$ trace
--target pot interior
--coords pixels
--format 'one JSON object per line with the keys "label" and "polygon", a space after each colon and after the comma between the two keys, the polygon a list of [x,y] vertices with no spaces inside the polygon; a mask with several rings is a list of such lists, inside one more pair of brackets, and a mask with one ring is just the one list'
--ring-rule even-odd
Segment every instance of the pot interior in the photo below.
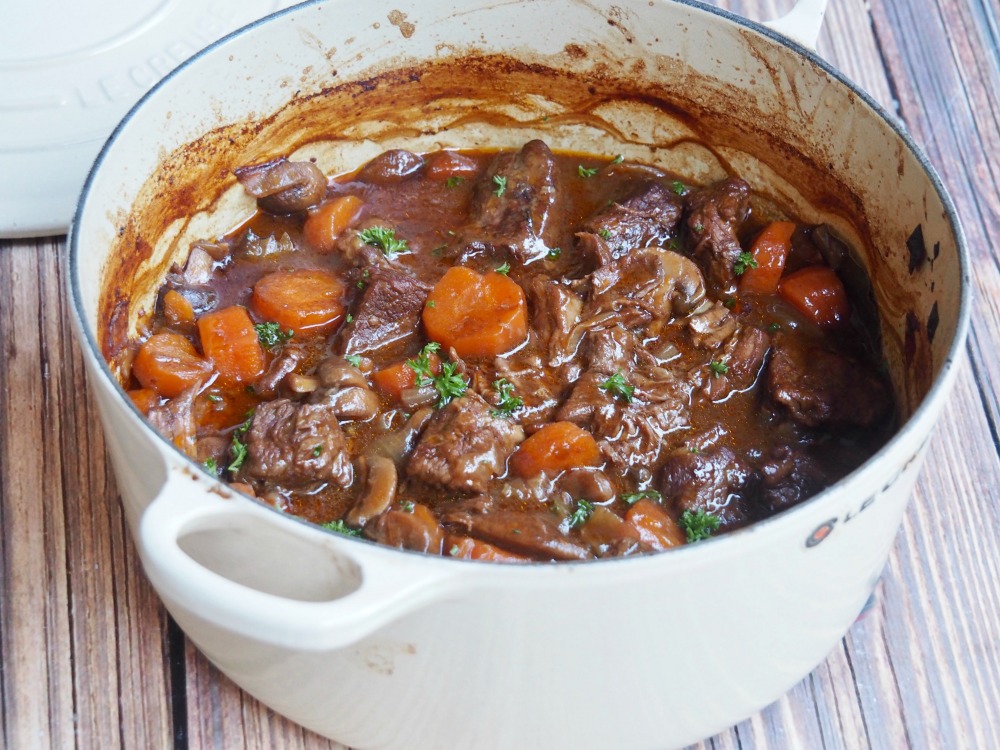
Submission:
{"label": "pot interior", "polygon": [[191,241],[221,235],[243,221],[255,208],[233,177],[232,168],[281,155],[315,160],[328,175],[352,170],[385,149],[514,148],[537,136],[558,150],[627,157],[679,173],[698,185],[732,174],[747,179],[764,201],[809,223],[829,223],[855,250],[871,279],[884,355],[904,420],[920,405],[949,356],[962,320],[963,266],[953,214],[922,157],[873,104],[818,60],[779,42],[774,35],[713,9],[686,3],[625,2],[606,9],[582,0],[526,0],[456,9],[449,3],[429,3],[404,14],[381,2],[349,7],[337,2],[309,4],[271,18],[208,49],[163,81],[126,119],[110,140],[84,190],[74,232],[75,284],[88,335],[120,379],[129,358],[128,341],[141,334],[153,309],[157,287],[172,264],[185,261]]}

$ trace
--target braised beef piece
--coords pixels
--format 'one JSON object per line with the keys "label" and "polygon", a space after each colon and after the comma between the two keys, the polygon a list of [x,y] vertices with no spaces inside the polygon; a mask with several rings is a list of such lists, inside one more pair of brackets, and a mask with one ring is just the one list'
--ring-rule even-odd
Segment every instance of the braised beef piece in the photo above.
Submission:
{"label": "braised beef piece", "polygon": [[271,397],[277,394],[278,388],[287,375],[293,372],[306,353],[302,348],[295,346],[285,346],[279,354],[271,360],[264,374],[260,376],[254,384],[254,390],[257,395],[264,397]]}
{"label": "braised beef piece", "polygon": [[300,403],[284,397],[257,405],[246,439],[248,455],[241,473],[252,478],[273,482],[288,488],[328,483],[347,489],[353,482],[353,471],[345,437],[339,425],[336,406],[328,402]]}
{"label": "braised beef piece", "polygon": [[376,518],[374,523],[365,526],[365,532],[372,539],[386,545],[406,549],[434,554],[441,554],[444,538],[444,532],[433,511],[421,504],[414,504],[406,509],[391,509]]}
{"label": "braised beef piece", "polygon": [[892,399],[885,382],[874,374],[866,365],[844,354],[832,351],[819,344],[811,345],[782,333],[774,337],[773,349],[767,377],[767,387],[772,399],[785,407],[794,419],[807,426],[868,427],[875,425],[891,409]]}
{"label": "braised beef piece", "polygon": [[[663,246],[674,236],[683,210],[682,202],[676,194],[659,183],[651,182],[640,186],[629,197],[600,209],[582,224],[583,233],[601,241],[608,250],[611,261],[620,258],[633,249],[653,245]],[[596,244],[593,239],[583,240],[592,246]]]}
{"label": "braised beef piece", "polygon": [[390,268],[371,268],[366,279],[362,281],[364,288],[360,298],[354,305],[352,323],[345,323],[338,334],[336,348],[339,353],[345,355],[361,355],[373,358],[384,358],[397,354],[412,353],[420,336],[420,322],[422,309],[431,288],[428,284],[407,273]]}
{"label": "braised beef piece", "polygon": [[443,520],[447,525],[458,528],[468,535],[481,539],[511,551],[528,555],[538,559],[563,560],[583,560],[593,556],[589,549],[573,540],[564,532],[559,518],[549,512],[498,510],[482,513],[462,509],[444,512]]}
{"label": "braised beef piece", "polygon": [[521,265],[546,256],[549,249],[545,242],[549,214],[556,197],[555,172],[555,159],[547,145],[538,139],[529,142],[518,152],[498,153],[474,188],[470,213],[475,235],[472,239],[510,252]]}
{"label": "braised beef piece", "polygon": [[486,492],[490,479],[504,472],[507,458],[524,437],[522,428],[511,420],[491,415],[490,405],[478,394],[470,392],[464,396],[451,402],[434,414],[425,429],[408,462],[408,475],[427,484],[440,486],[457,491]]}
{"label": "braised beef piece", "polygon": [[569,346],[570,333],[579,322],[583,308],[583,301],[567,287],[540,276],[531,279],[525,286],[526,297],[531,314],[532,328],[538,339],[538,348],[546,353],[548,366],[558,366],[576,354]]}
{"label": "braised beef piece", "polygon": [[798,503],[814,494],[829,483],[829,479],[816,460],[802,449],[785,444],[776,446],[768,459],[760,468],[761,481],[760,492],[761,500],[767,507],[769,513],[775,513]]}
{"label": "braised beef piece", "polygon": [[724,372],[709,369],[703,390],[711,401],[720,401],[728,397],[735,391],[745,391],[754,385],[760,373],[770,346],[769,335],[751,325],[740,328],[729,338],[713,360],[726,368]]}
{"label": "braised beef piece", "polygon": [[727,447],[716,447],[703,452],[692,452],[685,448],[677,449],[668,456],[661,471],[660,490],[665,501],[671,505],[677,517],[686,510],[707,512],[719,518],[723,529],[739,526],[752,520],[747,498],[751,497],[757,478],[750,466]]}
{"label": "braised beef piece", "polygon": [[195,447],[196,425],[193,413],[194,398],[201,386],[197,385],[189,388],[178,396],[160,405],[150,408],[147,418],[153,428],[165,437],[186,454],[191,456],[195,456]]}
{"label": "braised beef piece", "polygon": [[689,193],[687,197],[688,214],[686,224],[694,243],[693,255],[704,271],[711,285],[720,293],[729,292],[735,285],[734,266],[742,250],[738,237],[738,231],[750,213],[750,187],[745,181],[738,179],[728,179]]}
{"label": "braised beef piece", "polygon": [[[573,422],[593,433],[602,452],[619,471],[654,465],[663,447],[671,442],[669,435],[685,429],[690,423],[690,403],[691,383],[667,369],[651,363],[649,355],[639,348],[633,335],[618,325],[608,329],[590,332],[587,337],[587,354],[588,368],[579,379],[557,415],[557,419]],[[622,378],[628,387],[634,388],[629,397],[614,388],[612,378]]]}

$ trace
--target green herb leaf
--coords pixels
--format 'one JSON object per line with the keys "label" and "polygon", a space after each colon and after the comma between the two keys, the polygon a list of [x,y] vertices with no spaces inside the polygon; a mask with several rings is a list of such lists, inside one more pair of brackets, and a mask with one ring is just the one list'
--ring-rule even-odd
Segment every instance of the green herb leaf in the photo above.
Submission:
{"label": "green herb leaf", "polygon": [[433,300],[428,300],[426,304],[427,307],[432,309],[436,307],[436,302]]}
{"label": "green herb leaf", "polygon": [[461,375],[456,372],[458,364],[454,362],[443,362],[440,374],[433,377],[433,386],[439,395],[437,407],[442,408],[454,399],[462,396],[468,388],[468,381]]}
{"label": "green herb leaf", "polygon": [[758,268],[758,263],[750,252],[740,252],[734,264],[733,270],[736,275],[742,275],[749,268]]}
{"label": "green herb leaf", "polygon": [[618,398],[628,403],[632,403],[635,387],[629,384],[620,370],[602,383],[599,388]]}
{"label": "green herb leaf", "polygon": [[408,249],[407,241],[395,238],[395,230],[382,226],[373,226],[359,232],[359,237],[367,244],[378,247],[382,250],[385,255],[390,256]]}
{"label": "green herb leaf", "polygon": [[346,321],[347,323],[351,323],[355,320],[353,314],[349,313],[348,313],[346,317]]}
{"label": "green herb leaf", "polygon": [[594,504],[582,499],[578,501],[575,509],[568,519],[570,528],[574,528],[583,524],[590,518],[594,510]]}
{"label": "green herb leaf", "polygon": [[406,513],[412,514],[415,508],[414,503],[408,500],[402,502],[401,507],[402,511]]}
{"label": "green herb leaf", "polygon": [[339,519],[334,521],[322,524],[322,528],[326,529],[333,532],[347,536],[356,537],[361,537],[361,530],[348,527],[342,519]]}
{"label": "green herb leaf", "polygon": [[499,396],[499,400],[496,408],[491,411],[491,415],[495,417],[510,417],[512,414],[523,406],[523,400],[519,397],[514,395],[514,388],[512,384],[505,379],[501,378],[492,382],[492,386]]}
{"label": "green herb leaf", "polygon": [[612,166],[613,165],[621,164],[624,160],[624,156],[621,154],[617,154],[611,162]]}
{"label": "green herb leaf", "polygon": [[261,344],[267,349],[271,349],[287,341],[293,337],[294,333],[291,329],[283,331],[278,322],[264,322],[253,325]]}
{"label": "green herb leaf", "polygon": [[598,233],[599,236],[606,240],[611,237],[611,232],[605,228],[601,228]]}
{"label": "green herb leaf", "polygon": [[716,377],[726,374],[729,370],[729,366],[724,362],[718,360],[710,362],[709,366],[711,370]]}
{"label": "green herb leaf", "polygon": [[671,185],[673,192],[679,196],[683,196],[688,192],[688,188],[680,181],[673,181]]}
{"label": "green herb leaf", "polygon": [[562,251],[560,247],[556,247],[549,250],[546,256],[550,259],[556,259],[560,257]]}
{"label": "green herb leaf", "polygon": [[215,403],[219,403],[223,401],[222,397],[216,394],[208,394],[206,397],[210,402]]}
{"label": "green herb leaf", "polygon": [[773,333],[777,332],[781,329],[781,325],[777,322],[773,322],[767,326],[768,332]]}
{"label": "green herb leaf", "polygon": [[598,172],[598,168],[585,168],[581,163],[577,168],[578,174],[581,178],[591,178],[595,176]]}
{"label": "green herb leaf", "polygon": [[441,348],[440,344],[433,342],[429,342],[423,348],[415,360],[408,360],[404,363],[413,370],[417,374],[417,379],[416,383],[419,388],[430,384],[434,376],[431,371],[430,354],[438,352]]}
{"label": "green herb leaf", "polygon": [[507,187],[507,178],[499,175],[494,175],[493,182],[496,186],[496,188],[493,192],[498,197],[502,197]]}
{"label": "green herb leaf", "polygon": [[704,228],[702,224],[698,223],[693,228],[694,232],[699,234],[703,232]]}
{"label": "green herb leaf", "polygon": [[236,428],[232,435],[232,441],[230,449],[230,456],[232,460],[226,470],[232,474],[238,472],[248,456],[248,451],[247,446],[242,439],[246,434],[250,428],[253,418],[253,409],[248,413],[246,421]]}
{"label": "green herb leaf", "polygon": [[668,250],[677,251],[681,248],[680,247],[679,241],[675,238],[668,240],[667,246]]}
{"label": "green herb leaf", "polygon": [[633,493],[632,493],[621,496],[621,499],[627,504],[631,506],[643,498],[650,499],[656,502],[660,502],[663,499],[661,493],[655,490],[648,489]]}
{"label": "green herb leaf", "polygon": [[511,267],[508,262],[504,262],[504,263],[494,269],[496,273],[503,275],[508,275],[510,271]]}
{"label": "green herb leaf", "polygon": [[452,176],[447,178],[446,183],[447,188],[455,188],[465,182],[465,178],[461,176]]}
{"label": "green herb leaf", "polygon": [[203,462],[203,467],[210,473],[214,475],[218,475],[218,467],[217,463],[215,459],[210,457]]}
{"label": "green herb leaf", "polygon": [[323,450],[323,444],[319,444],[314,446],[312,450],[312,457],[318,457],[322,454]]}
{"label": "green herb leaf", "polygon": [[731,310],[735,308],[737,304],[736,298],[732,296],[726,298],[723,302],[723,304],[726,308]]}
{"label": "green herb leaf", "polygon": [[359,368],[361,364],[361,355],[346,355],[345,360],[355,368]]}
{"label": "green herb leaf", "polygon": [[449,553],[449,555],[454,557],[459,555],[460,553],[460,549],[458,545],[454,545],[450,548]]}
{"label": "green herb leaf", "polygon": [[693,543],[710,538],[720,525],[720,519],[716,516],[701,509],[695,511],[685,510],[679,520],[679,524],[685,532],[688,543]]}

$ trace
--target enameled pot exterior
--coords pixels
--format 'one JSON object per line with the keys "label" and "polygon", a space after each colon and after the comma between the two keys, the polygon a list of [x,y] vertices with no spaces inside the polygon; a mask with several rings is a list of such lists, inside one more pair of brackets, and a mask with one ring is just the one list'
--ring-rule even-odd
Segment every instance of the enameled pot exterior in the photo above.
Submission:
{"label": "enameled pot exterior", "polygon": [[[967,324],[967,270],[961,236],[946,196],[913,145],[865,99],[814,58],[756,26],[689,2],[625,2],[607,10],[582,1],[517,0],[503,4],[432,2],[411,5],[314,3],[287,12],[223,41],[165,80],[125,120],[102,153],[85,189],[71,235],[70,273],[76,321],[127,515],[146,571],[172,615],[201,650],[240,686],[288,717],[355,748],[664,748],[684,745],[729,726],[780,696],[822,660],[862,609],[885,563],[932,429],[949,389]],[[277,148],[315,156],[328,174],[358,163],[390,144],[425,148],[494,136],[500,111],[517,138],[541,133],[557,146],[595,149],[608,137],[633,154],[707,181],[724,168],[739,172],[808,219],[830,221],[864,249],[880,309],[887,361],[906,420],[898,434],[873,460],[813,500],[747,530],[658,556],[579,564],[499,566],[411,554],[327,533],[227,490],[154,433],[129,403],[115,377],[114,329],[128,336],[141,327],[157,279],[193,236],[224,232],[247,207],[227,170]],[[654,112],[606,99],[577,110],[576,78],[499,102],[490,117],[441,119],[449,105],[432,72],[402,81],[390,71],[454,56],[494,52],[553,69],[580,69],[606,84],[619,68],[689,105],[726,137],[692,152],[684,120],[667,105]],[[295,130],[328,88],[342,85],[358,104],[356,121],[331,120],[332,143],[319,143]],[[204,185],[214,201],[190,204],[191,222],[158,208],[157,172]],[[758,154],[724,126],[734,110],[763,141]],[[173,156],[213,128],[224,135],[233,153],[206,140],[195,160]],[[817,207],[806,176],[844,186],[832,204]],[[488,111],[491,104],[463,88],[459,111]],[[411,86],[435,92],[433,107],[406,99]],[[508,67],[503,73],[531,83],[536,72]],[[503,89],[499,73],[481,80],[483,91]],[[858,223],[844,216],[845,205],[862,213]]]}

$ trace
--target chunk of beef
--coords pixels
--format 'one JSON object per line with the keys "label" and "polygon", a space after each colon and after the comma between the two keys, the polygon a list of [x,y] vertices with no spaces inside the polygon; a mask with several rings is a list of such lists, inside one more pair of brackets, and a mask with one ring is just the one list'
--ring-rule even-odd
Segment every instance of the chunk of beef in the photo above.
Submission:
{"label": "chunk of beef", "polygon": [[389,268],[372,268],[360,300],[355,307],[353,322],[344,325],[338,335],[336,348],[339,353],[345,355],[361,355],[376,359],[403,353],[413,349],[412,345],[419,336],[419,327],[423,306],[431,288],[422,281],[408,274]]}
{"label": "chunk of beef", "polygon": [[510,420],[492,416],[490,405],[477,394],[472,392],[451,402],[433,416],[411,455],[408,466],[410,476],[424,482],[458,491],[485,492],[492,477],[503,472],[509,455],[524,437],[522,428]]}
{"label": "chunk of beef", "polygon": [[511,252],[517,261],[523,264],[545,257],[549,251],[545,241],[549,215],[556,197],[554,156],[545,143],[539,140],[529,141],[519,152],[503,152],[495,158],[474,188],[470,213],[476,226],[475,239]]}
{"label": "chunk of beef", "polygon": [[550,366],[558,366],[574,356],[576,352],[569,347],[570,334],[579,321],[583,308],[583,301],[566,287],[541,276],[535,276],[526,286],[526,294],[532,316],[532,327],[538,338],[538,348],[547,353],[547,361]]}
{"label": "chunk of beef", "polygon": [[784,406],[795,420],[807,426],[842,426],[871,427],[884,417],[892,402],[888,387],[867,365],[844,354],[832,351],[820,345],[807,345],[780,334],[775,338],[767,381],[769,393],[774,401]]}
{"label": "chunk of beef", "polygon": [[365,533],[372,539],[388,546],[435,554],[441,554],[444,538],[444,532],[434,513],[423,504],[414,504],[410,510],[391,509],[379,516],[374,522],[365,527]]}
{"label": "chunk of beef", "polygon": [[187,389],[179,395],[161,405],[151,407],[147,416],[148,420],[152,427],[186,454],[192,457],[196,457],[196,425],[193,413],[194,398],[201,386],[200,384]]}
{"label": "chunk of beef", "polygon": [[716,302],[713,306],[704,312],[692,315],[686,320],[693,344],[700,349],[712,350],[722,345],[736,330],[738,323],[735,317],[722,303]]}
{"label": "chunk of beef", "polygon": [[349,487],[353,480],[353,471],[344,434],[339,426],[335,407],[329,403],[299,403],[286,398],[280,398],[273,401],[261,403],[256,409],[247,437],[248,457],[242,471],[249,477],[271,481],[286,487],[299,487],[329,482],[343,488]]}
{"label": "chunk of beef", "polygon": [[683,208],[680,198],[671,190],[656,182],[650,182],[640,187],[627,198],[602,208],[585,220],[582,226],[584,232],[603,239],[612,260],[620,258],[633,249],[654,245],[663,245],[674,236]]}
{"label": "chunk of beef", "polygon": [[718,447],[705,452],[693,453],[686,449],[678,449],[669,455],[662,468],[660,490],[665,500],[671,503],[677,516],[687,510],[703,510],[719,518],[724,529],[743,525],[751,520],[748,499],[754,488],[756,477],[750,466],[727,447]]}
{"label": "chunk of beef", "polygon": [[735,284],[734,266],[742,249],[738,239],[738,231],[750,212],[750,186],[741,179],[729,179],[690,193],[687,199],[688,214],[686,224],[695,242],[694,256],[717,291],[721,293],[731,291]]}
{"label": "chunk of beef", "polygon": [[581,560],[593,557],[590,549],[576,542],[566,534],[556,516],[544,513],[507,510],[478,513],[463,509],[455,509],[444,514],[444,522],[463,531],[469,535],[511,551],[528,555],[538,559],[565,560]]}
{"label": "chunk of beef", "polygon": [[[666,368],[656,366],[638,346],[634,336],[617,325],[609,329],[591,332],[587,338],[588,368],[576,383],[569,397],[558,412],[557,419],[573,422],[593,433],[602,452],[618,470],[653,465],[671,434],[686,429],[690,423],[690,383]],[[608,387],[609,378],[620,373],[630,387],[634,387],[630,398],[625,398]]]}
{"label": "chunk of beef", "polygon": [[[506,379],[513,387],[513,391],[522,401],[522,407],[514,414],[518,422],[530,428],[537,428],[551,420],[559,406],[561,395],[561,387],[545,371],[545,349],[526,349],[495,359],[496,377]],[[485,388],[477,386],[477,390],[482,393],[488,392]],[[571,362],[563,369],[572,367]],[[493,391],[491,383],[488,390]]]}
{"label": "chunk of beef", "polygon": [[722,349],[713,360],[724,364],[727,369],[723,372],[707,371],[704,392],[711,401],[720,401],[729,397],[733,392],[744,391],[752,387],[760,374],[765,358],[770,346],[770,337],[761,330],[751,326],[739,328],[726,342]]}
{"label": "chunk of beef", "polygon": [[290,162],[284,156],[274,160],[260,164],[238,168],[233,172],[245,190],[256,199],[260,208],[273,214],[283,214],[302,211],[322,201],[326,194],[327,184],[325,176],[315,164],[309,161]]}
{"label": "chunk of beef", "polygon": [[802,449],[787,445],[780,445],[773,449],[769,458],[761,467],[761,499],[767,506],[770,512],[774,513],[803,501],[817,492],[829,483],[828,478],[816,460]]}

